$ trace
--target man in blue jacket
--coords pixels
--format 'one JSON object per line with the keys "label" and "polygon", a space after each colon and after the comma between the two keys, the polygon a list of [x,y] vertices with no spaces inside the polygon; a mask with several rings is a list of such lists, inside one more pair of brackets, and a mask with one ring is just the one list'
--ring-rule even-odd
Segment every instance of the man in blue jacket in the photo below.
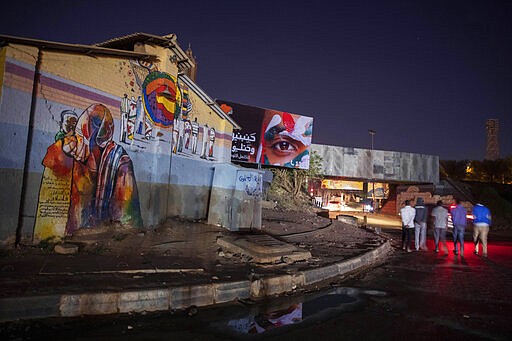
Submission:
{"label": "man in blue jacket", "polygon": [[477,256],[479,252],[479,242],[483,243],[482,244],[482,256],[487,258],[487,238],[491,221],[491,215],[490,211],[487,207],[479,203],[473,207],[474,225],[473,239],[475,248],[474,252]]}
{"label": "man in blue jacket", "polygon": [[467,218],[466,217],[467,211],[461,203],[459,199],[455,199],[456,206],[451,210],[452,219],[454,227],[453,230],[454,250],[454,254],[458,256],[459,250],[460,245],[460,253],[461,257],[464,257],[464,234],[467,222]]}

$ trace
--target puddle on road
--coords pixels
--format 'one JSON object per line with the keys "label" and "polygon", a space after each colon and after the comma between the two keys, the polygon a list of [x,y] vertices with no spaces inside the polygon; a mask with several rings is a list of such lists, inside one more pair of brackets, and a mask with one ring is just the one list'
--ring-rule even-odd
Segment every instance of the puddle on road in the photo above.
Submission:
{"label": "puddle on road", "polygon": [[286,299],[281,298],[277,298],[265,304],[258,305],[252,308],[247,316],[229,320],[227,324],[228,329],[235,333],[244,334],[259,334],[282,327],[299,324],[307,321],[320,320],[328,318],[334,314],[341,312],[346,312],[351,311],[363,303],[366,296],[386,296],[385,292],[374,290],[362,290],[354,288],[341,287],[326,291],[309,294],[304,296],[290,297]]}

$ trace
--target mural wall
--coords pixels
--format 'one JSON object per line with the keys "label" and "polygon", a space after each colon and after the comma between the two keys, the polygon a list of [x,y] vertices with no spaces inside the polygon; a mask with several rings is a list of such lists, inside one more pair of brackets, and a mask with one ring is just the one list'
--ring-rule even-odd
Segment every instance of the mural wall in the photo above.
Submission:
{"label": "mural wall", "polygon": [[[38,57],[36,48],[19,45],[0,49],[3,55],[0,112],[0,131],[4,136],[2,148],[12,147],[0,160],[0,171],[6,180],[0,187],[3,192],[10,186],[21,187],[24,171],[23,156],[29,147],[28,173],[23,216],[23,238],[34,237],[35,241],[72,235],[77,230],[114,222],[134,227],[151,226],[165,220],[169,214],[187,217],[187,208],[193,204],[197,207],[190,218],[198,219],[206,216],[214,163],[229,161],[233,126],[220,116],[212,114],[207,104],[179,76],[177,66],[160,71],[159,64],[118,57],[103,57],[45,51],[42,58],[39,82],[34,99],[32,95],[35,61]],[[4,241],[15,234],[17,209],[1,213],[2,225],[0,240]],[[28,141],[28,118],[34,100],[34,125],[32,140]],[[11,208],[20,207],[20,195],[16,194]],[[174,176],[172,172],[184,172],[183,168],[187,169],[185,177]]]}
{"label": "mural wall", "polygon": [[164,72],[157,71],[153,66],[143,66],[139,63],[131,62],[137,82],[140,86],[141,94],[136,98],[125,94],[121,100],[120,113],[121,117],[120,132],[120,141],[140,149],[147,149],[152,142],[163,142],[171,144],[172,153],[184,157],[200,158],[205,160],[216,161],[216,139],[219,122],[209,120],[204,113],[194,110],[193,99],[195,97],[186,84],[180,81],[175,77]]}

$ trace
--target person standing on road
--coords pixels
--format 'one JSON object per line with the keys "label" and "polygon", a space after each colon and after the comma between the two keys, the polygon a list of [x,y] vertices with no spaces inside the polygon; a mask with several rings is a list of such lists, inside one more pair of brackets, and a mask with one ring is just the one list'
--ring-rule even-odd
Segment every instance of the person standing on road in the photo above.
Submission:
{"label": "person standing on road", "polygon": [[459,245],[460,247],[460,253],[461,257],[464,257],[464,235],[467,222],[466,216],[467,212],[466,208],[462,205],[459,199],[455,199],[456,206],[451,210],[452,219],[454,227],[453,230],[454,252],[455,255],[458,255],[459,251]]}
{"label": "person standing on road", "polygon": [[424,201],[423,198],[419,197],[416,202],[415,209],[415,216],[414,220],[415,232],[415,247],[416,251],[423,250],[425,251],[428,250],[426,244],[427,220],[427,208],[423,205]]}
{"label": "person standing on road", "polygon": [[402,248],[408,252],[411,252],[410,246],[412,233],[414,229],[414,220],[416,212],[414,208],[410,206],[410,201],[406,199],[405,203],[405,207],[401,208],[400,213],[402,221],[403,229],[403,243]]}
{"label": "person standing on road", "polygon": [[448,210],[442,206],[442,201],[440,200],[436,203],[436,207],[432,210],[431,215],[434,219],[434,231],[435,253],[439,252],[439,240],[444,247],[446,256],[448,253],[448,249],[446,241],[446,232],[448,220]]}
{"label": "person standing on road", "polygon": [[483,243],[482,244],[482,256],[487,258],[487,238],[491,221],[491,215],[490,211],[487,207],[479,203],[473,207],[473,211],[474,221],[473,219],[474,227],[473,235],[474,247],[474,252],[477,256],[479,253],[479,242]]}

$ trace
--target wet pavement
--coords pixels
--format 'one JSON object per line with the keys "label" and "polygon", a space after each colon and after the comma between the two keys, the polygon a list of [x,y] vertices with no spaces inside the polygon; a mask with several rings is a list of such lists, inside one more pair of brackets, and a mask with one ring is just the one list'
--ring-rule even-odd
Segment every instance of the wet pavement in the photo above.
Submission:
{"label": "wet pavement", "polygon": [[[370,253],[384,244],[386,239],[369,230],[315,215],[300,213],[287,214],[270,210],[264,216],[262,231],[244,232],[247,236],[263,236],[268,233],[278,240],[312,255],[305,260],[294,262],[288,256],[269,264],[258,264],[244,255],[225,250],[218,244],[218,239],[235,235],[241,237],[244,233],[231,233],[223,228],[205,225],[200,222],[173,220],[153,230],[142,232],[111,228],[82,231],[67,242],[79,245],[79,253],[69,255],[57,254],[43,245],[23,247],[19,249],[5,251],[0,258],[0,267],[2,274],[0,281],[0,299],[3,305],[0,309],[2,320],[62,316],[74,316],[78,314],[102,314],[150,309],[153,302],[160,309],[167,307],[181,308],[191,305],[205,305],[256,296],[289,292],[313,283],[319,288],[321,280],[371,262],[375,256],[365,258],[363,262],[338,266],[342,262],[356,259]],[[134,307],[135,302],[142,302],[140,306]]]}
{"label": "wet pavement", "polygon": [[[489,259],[472,254],[472,242],[467,232],[464,258],[452,254],[453,243],[447,242],[451,252],[447,255],[433,253],[433,239],[430,233],[427,245],[431,251],[405,253],[400,248],[400,230],[383,228],[381,233],[391,240],[394,250],[383,265],[349,275],[332,278],[326,290],[302,290],[289,295],[260,300],[240,300],[234,303],[215,307],[192,307],[183,311],[130,314],[120,314],[113,316],[39,320],[29,323],[17,322],[4,324],[1,329],[2,335],[24,337],[42,338],[49,335],[58,339],[75,338],[78,330],[81,339],[153,339],[172,338],[207,340],[244,339],[250,338],[318,340],[350,339],[381,340],[411,339],[482,340],[508,340],[512,338],[512,289],[512,239],[490,234]],[[317,230],[321,237],[326,238],[328,226]],[[335,238],[331,238],[328,243],[340,242]],[[307,237],[298,243],[308,243]],[[299,234],[288,237],[298,238]]]}

